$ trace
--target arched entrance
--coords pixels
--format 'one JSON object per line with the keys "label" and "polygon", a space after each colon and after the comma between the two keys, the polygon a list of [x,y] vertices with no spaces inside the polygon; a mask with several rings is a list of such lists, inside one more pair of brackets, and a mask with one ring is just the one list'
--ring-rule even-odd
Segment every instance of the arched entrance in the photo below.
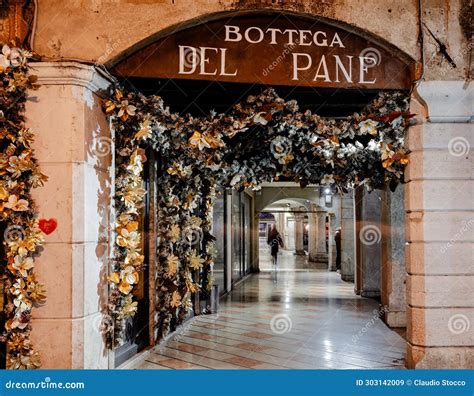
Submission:
{"label": "arched entrance", "polygon": [[[222,109],[229,108],[237,99],[257,91],[267,85],[279,85],[285,99],[297,99],[303,106],[325,116],[343,117],[364,106],[379,91],[385,89],[407,89],[410,85],[410,63],[391,56],[386,48],[343,29],[309,19],[267,15],[253,15],[218,20],[183,30],[165,37],[133,54],[113,67],[113,73],[127,84],[145,93],[159,93],[175,112],[193,112],[196,116],[215,108]],[[326,211],[315,211],[315,224],[323,225],[319,231],[318,250],[308,247],[311,261],[324,263],[329,268],[328,253],[321,253],[326,240]],[[346,261],[354,275],[355,247]],[[240,263],[239,273],[246,273],[246,264]],[[245,229],[245,223],[238,226]],[[198,304],[196,311],[203,307]]]}

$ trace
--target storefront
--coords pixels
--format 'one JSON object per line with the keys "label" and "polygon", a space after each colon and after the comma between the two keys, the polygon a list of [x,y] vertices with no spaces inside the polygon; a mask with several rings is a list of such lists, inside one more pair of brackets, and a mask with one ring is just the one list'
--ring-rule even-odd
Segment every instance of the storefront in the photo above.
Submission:
{"label": "storefront", "polygon": [[[472,245],[472,183],[469,178],[472,88],[463,80],[471,70],[469,46],[458,21],[462,1],[455,2],[446,14],[428,2],[410,1],[403,5],[375,1],[322,4],[307,1],[259,3],[251,1],[230,3],[199,1],[189,7],[186,3],[152,4],[97,2],[81,8],[76,1],[64,5],[52,0],[39,7],[32,44],[42,61],[31,63],[32,73],[38,75],[40,88],[26,105],[27,126],[37,133],[36,156],[49,181],[33,193],[41,219],[57,219],[57,229],[45,237],[44,249],[34,269],[48,291],[47,305],[33,309],[30,338],[41,355],[44,368],[113,368],[131,360],[139,352],[161,341],[192,314],[180,308],[177,314],[168,315],[162,303],[170,304],[170,294],[183,298],[171,291],[174,272],[164,279],[159,254],[164,238],[158,235],[168,218],[159,211],[165,185],[159,157],[148,151],[143,180],[147,193],[139,212],[138,231],[142,236],[139,250],[145,264],[130,295],[137,308],[137,314],[125,323],[125,338],[116,349],[106,345],[103,336],[104,317],[110,304],[110,276],[115,265],[117,206],[113,204],[121,181],[118,175],[120,130],[115,130],[103,110],[103,102],[110,98],[110,86],[118,81],[130,92],[161,96],[171,112],[192,114],[197,119],[214,113],[226,113],[231,106],[271,85],[284,100],[296,99],[304,112],[308,108],[324,117],[341,118],[360,111],[382,91],[400,90],[411,97],[409,112],[416,114],[417,123],[408,129],[409,166],[405,175],[404,203],[405,221],[405,268],[399,269],[407,279],[406,313],[399,311],[407,322],[407,363],[410,368],[472,366],[472,338],[468,332],[450,332],[447,323],[460,315],[474,322],[472,303],[464,298],[468,288],[458,278],[474,276],[468,253]],[[214,280],[221,295],[258,266],[258,213],[255,193],[243,188],[237,191],[222,191],[215,199],[210,229],[215,237]],[[422,37],[422,24],[427,24],[448,43],[457,67],[453,68],[438,50],[438,44]],[[399,286],[401,276],[390,268],[383,275],[386,304],[397,298],[389,291]],[[194,314],[211,310],[213,296],[211,290],[190,301]],[[363,271],[355,267],[356,257],[347,257],[342,269],[363,289]],[[341,204],[341,220],[354,223],[353,196]],[[201,243],[200,233],[187,235],[190,245]],[[355,227],[342,243],[354,243],[357,233]],[[68,30],[62,25],[53,15],[66,15]],[[201,273],[191,273],[191,285]],[[263,113],[257,123],[268,124]],[[457,29],[443,30],[450,22]],[[81,27],[81,33],[75,34],[73,26]],[[383,216],[391,221],[390,209]],[[125,106],[125,113],[135,111]]]}

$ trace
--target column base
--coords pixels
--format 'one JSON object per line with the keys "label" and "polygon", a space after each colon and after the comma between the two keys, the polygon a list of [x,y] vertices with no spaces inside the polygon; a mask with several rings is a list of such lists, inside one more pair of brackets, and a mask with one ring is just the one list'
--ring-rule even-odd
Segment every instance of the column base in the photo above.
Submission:
{"label": "column base", "polygon": [[[341,279],[344,281],[350,282],[354,282],[354,275],[341,274]],[[357,292],[356,294],[358,294]]]}
{"label": "column base", "polygon": [[314,262],[308,261],[308,267],[312,269],[321,269],[328,270],[327,263],[321,262]]}
{"label": "column base", "polygon": [[311,268],[326,269],[328,269],[328,255],[326,254],[317,254],[314,256],[309,255],[308,263]]}
{"label": "column base", "polygon": [[304,255],[302,256],[306,255],[306,252],[304,250],[295,250],[297,251],[293,254],[298,255]]}
{"label": "column base", "polygon": [[362,297],[371,298],[380,297],[380,291],[368,291],[362,290],[360,293],[360,294]]}
{"label": "column base", "polygon": [[406,319],[407,315],[406,311],[390,311],[385,314],[385,316],[384,320],[387,325],[392,328],[402,328],[406,327]]}
{"label": "column base", "polygon": [[328,263],[328,255],[324,253],[318,253],[315,255],[309,255],[309,261],[314,262],[325,262],[327,265]]}
{"label": "column base", "polygon": [[425,369],[449,369],[474,368],[474,347],[430,347],[416,346],[409,343],[407,345],[407,358],[406,365],[408,368]]}

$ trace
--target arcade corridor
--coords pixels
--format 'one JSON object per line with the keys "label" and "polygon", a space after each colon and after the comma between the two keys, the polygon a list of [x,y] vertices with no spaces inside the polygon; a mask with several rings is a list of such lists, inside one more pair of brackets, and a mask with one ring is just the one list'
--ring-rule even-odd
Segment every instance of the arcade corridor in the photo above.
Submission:
{"label": "arcade corridor", "polygon": [[218,314],[197,317],[192,320],[166,342],[154,349],[136,368],[156,369],[181,368],[193,369],[218,368],[237,369],[249,368],[256,369],[277,369],[281,368],[312,369],[404,368],[405,341],[395,332],[389,329],[377,316],[378,303],[374,300],[360,297],[354,294],[353,284],[341,281],[337,273],[320,270],[307,270],[306,258],[284,250],[280,253],[278,271],[272,268],[269,252],[261,249],[260,273],[251,276],[238,285],[230,294],[222,299]]}

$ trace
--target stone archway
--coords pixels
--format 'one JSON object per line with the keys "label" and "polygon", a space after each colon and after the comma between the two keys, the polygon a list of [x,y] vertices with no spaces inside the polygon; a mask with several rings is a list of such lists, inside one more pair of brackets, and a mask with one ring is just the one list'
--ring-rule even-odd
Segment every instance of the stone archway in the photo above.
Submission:
{"label": "stone archway", "polygon": [[[273,197],[268,204],[265,205],[263,211],[267,212],[276,211],[275,215],[279,215],[279,232],[284,235],[286,241],[295,251],[296,255],[305,255],[303,240],[306,230],[307,241],[308,261],[311,268],[331,269],[332,260],[332,241],[331,237],[327,238],[326,231],[328,225],[331,231],[331,218],[334,219],[334,213],[330,216],[328,210],[320,205],[315,194],[305,194],[305,189],[298,188],[292,193],[296,195],[306,195],[311,199],[300,198],[296,198],[287,190],[280,190],[280,192],[288,197],[282,199],[277,196]],[[287,235],[286,227],[288,220],[289,213],[293,222],[293,228],[291,236]],[[303,229],[305,220],[307,229]],[[263,188],[262,195],[265,195],[265,188]],[[291,237],[292,243],[288,243]],[[290,186],[289,191],[293,190]],[[327,225],[327,219],[330,219]]]}
{"label": "stone archway", "polygon": [[[184,29],[172,35],[166,36],[136,52],[126,59],[115,65],[112,71],[115,75],[127,78],[176,78],[204,80],[221,79],[228,82],[252,83],[254,76],[246,70],[236,78],[238,71],[234,66],[229,68],[226,62],[227,51],[233,49],[234,53],[240,53],[238,45],[231,48],[218,47],[214,44],[217,34],[213,33],[210,46],[200,46],[191,40],[205,38],[206,29],[216,33],[222,28],[226,32],[224,41],[233,43],[242,41],[245,37],[246,52],[251,53],[247,45],[261,43],[263,39],[263,30],[253,25],[255,19],[251,18],[242,17],[238,20],[243,26],[225,24],[228,19],[222,22],[218,19],[208,23],[192,27],[180,26]],[[262,75],[268,78],[263,83],[280,82],[284,85],[306,85],[320,87],[337,87],[340,82],[338,73],[344,74],[345,82],[339,85],[346,87],[370,88],[370,84],[375,84],[373,88],[408,88],[410,83],[410,69],[408,65],[392,57],[380,46],[368,48],[361,47],[362,41],[352,33],[346,32],[354,41],[345,43],[353,55],[348,55],[346,59],[349,63],[343,64],[342,58],[336,55],[332,66],[336,73],[330,77],[323,54],[316,62],[318,66],[314,78],[310,81],[307,76],[300,81],[299,72],[309,70],[312,65],[311,55],[304,53],[293,53],[292,73],[269,75],[265,73],[268,68],[263,69]],[[318,41],[320,30],[314,33],[313,43],[303,43],[307,38],[304,33],[312,30],[291,30],[283,27],[268,29],[270,45],[278,43],[273,33],[277,31],[289,32],[287,45],[293,45],[292,31],[298,33],[302,45],[313,45],[317,47],[333,47],[335,43],[341,48],[346,48],[338,34],[339,29],[324,25],[331,31],[332,39],[328,41]],[[310,262],[324,262],[327,269],[327,254],[320,253],[325,249],[325,226],[326,212],[319,210],[316,205],[312,205],[310,219],[312,230],[318,227],[316,249],[310,248]],[[388,80],[388,75],[374,73],[368,78],[368,68],[364,67],[366,58],[363,54],[367,48],[378,54],[375,58],[371,58],[374,63],[374,69],[384,58],[389,64],[383,72],[396,70],[394,75],[403,77],[397,80]],[[361,65],[357,66],[358,82],[353,81],[354,72],[351,60],[355,55]],[[287,47],[276,48],[271,56],[279,61],[278,51],[285,52]],[[351,267],[351,259],[354,255],[354,248],[351,254],[347,248],[347,266]],[[214,53],[216,63],[211,65],[209,53]],[[299,57],[306,59],[308,63],[301,65],[298,61]],[[305,27],[309,29],[312,25],[307,20]],[[351,274],[347,272],[345,280],[350,280]],[[348,238],[355,233],[352,229]],[[257,35],[250,36],[250,31]],[[177,53],[172,51],[179,47]],[[325,72],[320,74],[321,67]],[[369,41],[370,45],[377,45]]]}
{"label": "stone archway", "polygon": [[[96,224],[105,229],[113,212],[107,193],[113,181],[110,157],[94,149],[103,142],[110,142],[110,129],[100,109],[101,93],[111,83],[106,74],[90,64],[111,65],[179,26],[191,26],[212,18],[242,11],[299,13],[315,20],[323,17],[385,40],[416,61],[420,61],[418,1],[409,1],[400,6],[378,0],[333,2],[297,1],[218,1],[196,0],[190,8],[187,2],[130,1],[118,3],[113,1],[74,1],[42,0],[38,12],[38,24],[33,49],[43,57],[43,62],[32,65],[42,87],[34,95],[38,101],[28,103],[26,114],[29,126],[38,133],[37,154],[51,180],[36,196],[43,217],[55,216],[61,219],[57,237],[53,236],[38,263],[38,273],[49,291],[48,304],[35,312],[33,336],[44,358],[43,367],[72,368],[111,367],[97,331],[86,332],[98,323],[102,297],[95,291],[102,283],[109,256],[100,253],[107,249],[108,236],[98,235]],[[448,326],[453,318],[467,318],[468,323],[474,323],[473,306],[465,297],[471,289],[460,280],[472,278],[471,240],[467,231],[471,228],[472,198],[461,185],[469,182],[469,156],[452,156],[449,149],[452,139],[463,139],[472,143],[469,122],[472,117],[470,89],[465,89],[462,75],[466,63],[460,58],[455,60],[459,66],[451,71],[443,60],[427,70],[426,79],[415,91],[412,112],[418,114],[419,125],[410,128],[411,162],[406,188],[407,233],[408,311],[409,366],[427,368],[472,367],[472,334],[468,332],[451,332]],[[460,39],[455,19],[460,4],[449,4],[449,11],[424,0],[424,19],[431,26],[451,25],[445,36],[458,53],[469,44]],[[100,218],[94,210],[85,212],[83,208],[97,208],[96,196],[107,215]],[[436,44],[427,42],[425,53],[437,56]],[[50,203],[54,195],[61,203],[61,212]],[[71,273],[88,273],[86,281],[73,277]],[[52,122],[47,116],[56,111],[62,114]],[[57,152],[58,142],[63,149],[54,159],[48,153]],[[74,289],[57,288],[58,280]],[[88,192],[78,197],[71,192],[84,190]],[[53,332],[59,336],[54,339],[47,338]],[[392,29],[396,21],[401,29]],[[458,190],[461,194],[445,194]]]}
{"label": "stone archway", "polygon": [[[68,85],[68,84],[77,86],[77,81],[79,81],[81,88],[79,88],[85,92],[84,97],[88,97],[99,87],[96,85],[90,84],[90,80],[97,79],[101,80],[97,76],[93,77],[90,73],[82,68],[69,65],[62,65],[57,67],[69,68],[69,75],[64,77],[64,72],[61,78],[57,78],[57,74],[55,75],[53,66],[47,66],[48,70],[46,74],[47,78],[42,80],[44,85],[53,84],[53,80],[55,85],[61,84]],[[57,47],[53,41],[48,47],[47,40],[37,40],[38,48],[43,48],[44,52],[54,56],[66,54],[67,55],[79,55],[80,58],[86,58],[89,56],[83,48],[75,48],[71,45],[68,45],[68,39],[61,40],[62,38],[60,29],[55,34],[58,38],[59,41],[64,42],[59,50],[56,49]],[[136,37],[132,37],[125,42],[118,39],[116,40],[120,42],[116,47],[114,44],[113,38],[110,40],[111,35],[101,38],[101,43],[103,44],[109,40],[109,47],[113,50],[109,52],[106,45],[102,45],[100,50],[94,50],[90,57],[97,60],[101,57],[97,54],[106,53],[107,55],[103,58],[101,63],[110,61],[112,59],[116,59],[118,53],[124,48],[130,48],[134,47],[134,43],[130,44],[131,40],[136,40]],[[418,326],[416,329],[412,327],[413,333],[412,345],[414,345],[412,349],[416,352],[413,359],[413,365],[419,364],[417,362],[421,361],[425,352],[423,347],[424,343],[423,335],[425,331],[425,328],[421,329]],[[381,26],[370,26],[370,21],[361,22],[362,19],[370,19],[361,17],[359,21],[352,21],[358,26],[367,28],[381,36],[385,37],[389,37],[391,42],[395,44],[397,35],[388,31],[390,24],[385,28]],[[413,245],[408,248],[409,252],[409,257],[412,257],[412,264],[408,263],[408,264],[412,270],[412,266],[416,265],[419,270],[420,261],[417,254],[419,253],[425,240],[423,235],[417,234],[413,234],[415,239]],[[420,200],[415,202],[410,198],[409,204],[410,206],[406,209],[415,208],[415,212],[411,212],[410,217],[410,226],[413,230],[413,232],[418,231],[417,225],[422,221],[420,218],[416,217],[416,213],[422,213],[424,205]],[[418,303],[412,301],[412,315],[414,319],[416,315],[416,318],[417,323],[424,323],[425,314]],[[406,40],[400,40],[401,46],[406,48],[406,52],[411,54],[414,58],[416,56],[415,45],[412,49],[409,44],[413,43],[414,38]],[[337,19],[342,19],[350,22],[352,17],[344,16],[341,10],[334,9],[331,15]],[[455,309],[450,307],[456,307],[454,301],[450,306],[445,309],[436,305],[436,303],[426,303],[430,304],[434,307],[439,308],[439,312],[443,313],[450,312],[454,313]],[[309,4],[300,6],[299,11],[311,12],[314,11]],[[204,13],[209,12],[211,13],[215,11],[216,6],[203,7],[201,12]],[[87,74],[86,77],[84,73],[81,78],[77,78],[73,81],[69,76],[79,74],[83,72]],[[413,282],[423,280],[418,273],[411,278]],[[408,30],[402,33],[410,37],[410,32],[413,33],[411,37],[415,37],[416,32]],[[98,120],[102,125],[102,132],[106,131],[107,129],[103,120]],[[447,344],[446,346],[453,349],[453,351],[458,350],[459,346]],[[428,340],[426,342],[436,346],[439,340]],[[46,95],[46,104],[47,102],[47,95],[40,91],[39,94],[44,101]],[[37,105],[34,111],[42,112],[40,109],[45,102],[41,105]],[[92,112],[90,106],[84,109],[85,113]],[[66,123],[60,128],[63,130],[68,130]],[[71,98],[76,97],[77,99],[77,92],[71,93]],[[253,2],[241,2],[239,4],[249,4]],[[51,124],[42,128],[45,129],[50,128]],[[35,128],[41,130],[41,123],[38,121],[40,128]],[[418,168],[413,167],[413,171],[416,172]],[[456,137],[456,133],[453,128],[452,132]],[[235,4],[234,10],[240,6]],[[415,135],[415,127],[411,130]],[[82,136],[83,131],[79,131],[79,135]],[[97,119],[100,119],[100,115],[96,114]],[[432,115],[439,116],[439,113],[437,114],[432,113]],[[412,26],[415,27],[417,23],[413,23]],[[183,18],[187,18],[185,12]],[[424,229],[425,233],[430,230]],[[438,241],[434,241],[434,243],[441,243]],[[352,18],[357,19],[357,15]],[[422,255],[429,254],[423,252]],[[424,175],[419,176],[423,179]],[[423,161],[429,161],[425,158]],[[218,10],[218,11],[222,11],[223,8]],[[395,10],[396,13],[401,11]],[[89,127],[85,126],[84,130]],[[42,70],[46,71],[46,67]],[[428,365],[431,363],[423,363]],[[455,220],[460,224],[460,221]],[[416,254],[412,252],[419,252]],[[198,15],[198,12],[194,13]],[[417,127],[417,130],[421,129]],[[445,318],[443,315],[443,321]],[[429,237],[428,233],[426,236]],[[423,352],[419,351],[423,350]]]}

